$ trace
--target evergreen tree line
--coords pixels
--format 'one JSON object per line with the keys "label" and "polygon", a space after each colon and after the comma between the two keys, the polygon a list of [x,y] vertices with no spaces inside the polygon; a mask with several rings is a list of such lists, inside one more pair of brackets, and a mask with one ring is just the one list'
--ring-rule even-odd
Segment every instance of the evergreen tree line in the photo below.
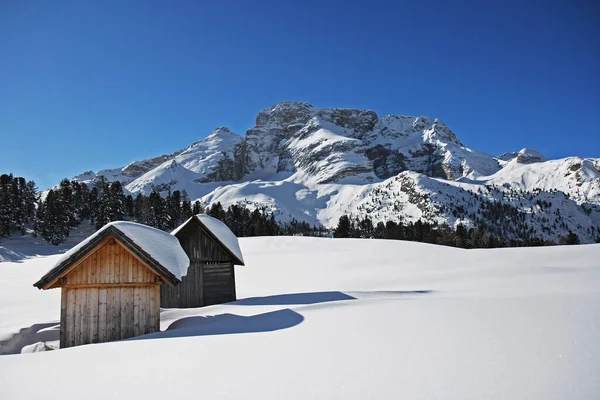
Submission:
{"label": "evergreen tree line", "polygon": [[186,192],[177,190],[164,197],[154,191],[147,196],[140,194],[135,197],[125,194],[120,182],[109,183],[102,179],[90,190],[86,184],[64,179],[56,189],[49,190],[44,200],[39,202],[34,231],[47,241],[56,245],[62,243],[68,236],[71,229],[88,220],[97,229],[112,221],[125,220],[137,222],[167,231],[171,231],[193,215],[205,212],[210,215],[223,221],[238,237],[253,236],[266,236],[304,234],[327,234],[326,229],[313,227],[306,223],[293,220],[286,224],[279,224],[275,219],[273,214],[261,209],[250,210],[244,206],[232,205],[225,210],[220,203],[216,203],[205,210],[199,201],[191,202]]}
{"label": "evergreen tree line", "polygon": [[35,217],[36,205],[38,198],[37,189],[33,181],[27,181],[22,177],[15,177],[11,174],[2,174],[0,177],[0,237],[7,237],[14,233],[19,231],[24,232],[26,225],[32,223]]}
{"label": "evergreen tree line", "polygon": [[[450,246],[462,248],[489,248],[535,246],[554,245],[558,243],[551,241],[546,241],[540,238],[530,237],[525,240],[507,239],[503,237],[494,236],[480,227],[467,229],[467,227],[459,223],[455,229],[446,224],[435,224],[419,220],[415,222],[399,223],[392,221],[373,223],[369,217],[359,218],[344,215],[339,218],[338,224],[333,233],[335,238],[369,238],[384,239],[405,240]],[[579,237],[572,231],[566,236],[560,239],[558,244],[579,244]],[[600,236],[596,242],[600,243]]]}
{"label": "evergreen tree line", "polygon": [[[297,235],[326,236],[330,231],[294,219],[284,224],[277,222],[274,215],[261,208],[251,210],[241,205],[232,205],[225,209],[219,202],[205,209],[199,201],[191,202],[185,191],[175,191],[163,197],[156,191],[147,196],[140,194],[135,197],[125,194],[120,182],[99,181],[91,189],[85,184],[65,179],[55,188],[48,191],[44,199],[40,199],[34,182],[5,174],[0,176],[0,237],[6,237],[16,232],[24,233],[27,226],[31,227],[35,233],[54,245],[62,243],[68,236],[71,229],[83,223],[91,223],[97,230],[110,221],[127,220],[141,223],[168,231],[172,230],[193,215],[204,212],[223,221],[238,237],[255,236]],[[420,220],[414,223],[380,222],[375,225],[368,216],[361,219],[343,215],[333,233],[334,237],[391,239],[417,241],[466,248],[483,248],[550,245],[555,243],[531,236],[518,240],[508,240],[484,226],[468,229],[461,223],[454,229],[445,224],[433,224]],[[570,233],[559,240],[559,244],[579,244],[579,239],[575,233]]]}

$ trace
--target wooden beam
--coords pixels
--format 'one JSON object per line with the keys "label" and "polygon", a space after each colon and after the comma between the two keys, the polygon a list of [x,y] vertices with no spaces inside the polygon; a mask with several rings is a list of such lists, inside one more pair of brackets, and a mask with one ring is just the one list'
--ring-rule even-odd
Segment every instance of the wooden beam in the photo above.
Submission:
{"label": "wooden beam", "polygon": [[101,283],[79,284],[67,284],[61,287],[66,288],[106,288],[104,289],[112,288],[135,287],[151,287],[158,286],[162,283],[150,282],[127,282],[123,283]]}

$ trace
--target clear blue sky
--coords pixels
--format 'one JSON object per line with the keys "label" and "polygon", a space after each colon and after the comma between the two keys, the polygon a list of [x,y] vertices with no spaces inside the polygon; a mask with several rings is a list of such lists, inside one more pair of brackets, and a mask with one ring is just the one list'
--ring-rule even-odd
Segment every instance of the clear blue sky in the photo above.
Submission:
{"label": "clear blue sky", "polygon": [[426,115],[443,119],[467,146],[493,154],[533,147],[554,158],[572,155],[600,157],[600,134],[597,123],[600,110],[600,5],[599,1],[523,2],[485,1],[393,2],[361,1],[106,1],[38,1],[0,0],[0,170],[26,176],[45,188],[79,172],[123,165],[133,160],[172,152],[208,135],[215,127],[225,125],[241,135],[254,124],[256,113],[274,103],[287,100],[307,101],[318,107],[349,107],[375,110],[379,114]]}

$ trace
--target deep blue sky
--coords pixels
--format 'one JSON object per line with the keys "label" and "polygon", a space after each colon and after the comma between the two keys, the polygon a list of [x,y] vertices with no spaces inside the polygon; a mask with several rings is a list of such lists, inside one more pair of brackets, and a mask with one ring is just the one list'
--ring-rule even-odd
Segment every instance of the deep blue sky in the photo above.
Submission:
{"label": "deep blue sky", "polygon": [[256,113],[274,103],[287,100],[307,101],[318,107],[348,107],[372,109],[379,114],[426,115],[443,119],[467,146],[493,154],[533,147],[554,158],[572,155],[600,157],[600,134],[597,123],[600,110],[600,7],[598,1],[549,1],[534,3],[495,1],[386,2],[320,1],[78,1],[30,1],[0,0],[0,171],[26,176],[45,188],[79,172],[123,165],[133,160],[172,152],[208,135],[215,127],[225,125],[241,135],[254,124]]}

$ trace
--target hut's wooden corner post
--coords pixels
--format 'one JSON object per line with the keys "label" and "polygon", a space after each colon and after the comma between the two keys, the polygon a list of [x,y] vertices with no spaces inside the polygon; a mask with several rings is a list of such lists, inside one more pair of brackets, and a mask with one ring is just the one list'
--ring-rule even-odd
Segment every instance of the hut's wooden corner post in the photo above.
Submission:
{"label": "hut's wooden corner post", "polygon": [[63,285],[60,289],[61,291],[61,304],[60,325],[60,329],[59,348],[65,348],[67,343],[66,339],[67,309],[67,292],[68,288],[64,286],[66,282],[66,278],[61,278],[60,281],[61,285]]}
{"label": "hut's wooden corner post", "polygon": [[233,301],[235,301],[237,300],[236,289],[235,268],[235,267],[234,263],[231,263],[232,277],[232,293]]}

